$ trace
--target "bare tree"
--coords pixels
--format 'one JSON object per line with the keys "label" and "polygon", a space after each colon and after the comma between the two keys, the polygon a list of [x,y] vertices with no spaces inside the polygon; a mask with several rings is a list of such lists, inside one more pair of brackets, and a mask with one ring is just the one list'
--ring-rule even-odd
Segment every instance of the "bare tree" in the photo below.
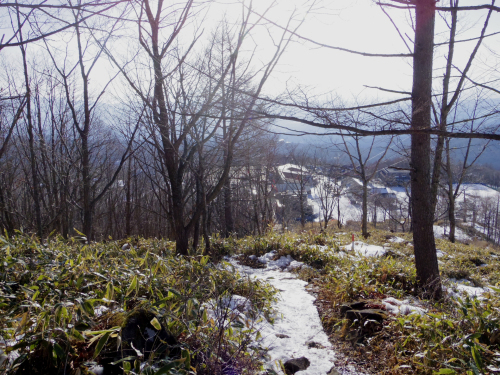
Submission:
{"label": "bare tree", "polygon": [[336,208],[340,203],[337,192],[338,192],[338,182],[333,180],[326,176],[321,176],[318,181],[316,188],[319,197],[320,205],[323,215],[324,229],[327,229],[329,221],[333,219],[333,214]]}
{"label": "bare tree", "polygon": [[[10,2],[4,2],[0,3],[0,11],[5,11],[5,13],[0,13],[0,17],[7,17],[6,13],[11,12],[10,18],[14,14],[17,20],[11,24],[14,26],[10,35],[3,34],[0,38],[0,51],[5,48],[12,47],[17,47],[49,38],[64,31],[70,30],[79,24],[88,20],[95,16],[100,16],[111,17],[112,10],[120,4],[127,4],[127,1],[121,0],[101,2],[91,1],[87,2],[79,1],[75,4],[71,2],[59,1],[46,1],[39,3],[33,3],[29,1],[16,1]],[[75,20],[73,16],[75,11],[81,13],[82,17]],[[20,39],[21,33],[27,36]]]}
{"label": "bare tree", "polygon": [[[74,24],[73,37],[76,42],[76,63],[71,64],[67,55],[62,63],[52,50],[50,44],[46,42],[46,49],[58,74],[64,90],[73,125],[79,138],[79,158],[82,187],[81,199],[78,205],[82,212],[83,232],[89,240],[93,237],[92,227],[93,223],[93,212],[96,205],[103,197],[116,179],[128,156],[142,116],[140,114],[134,126],[130,127],[126,146],[113,173],[99,190],[100,176],[95,175],[92,166],[95,161],[98,165],[103,162],[96,160],[101,156],[94,152],[92,142],[98,120],[96,116],[99,103],[112,79],[105,85],[98,94],[94,96],[90,87],[90,76],[102,54],[111,34],[105,34],[101,41],[96,41],[96,35],[91,26],[84,22],[84,12],[80,9],[73,10]],[[79,83],[82,97],[75,98],[73,92],[77,83],[77,76],[79,72]],[[119,20],[115,20],[110,26],[112,30],[117,27]]]}
{"label": "bare tree", "polygon": [[[445,180],[442,186],[448,202],[448,218],[450,227],[449,238],[451,242],[455,242],[456,220],[456,201],[461,192],[461,187],[470,169],[477,161],[486,150],[489,142],[485,142],[481,145],[475,145],[470,138],[466,144],[462,146],[460,150],[456,150],[452,145],[452,139],[446,138],[444,148],[446,162],[442,164],[442,168],[445,174]],[[482,99],[479,92],[475,104],[471,110],[472,113],[467,113],[470,111],[465,110],[467,117],[472,119],[468,125],[472,133],[483,124],[486,119],[477,119],[476,113]],[[461,159],[459,164],[454,161],[459,158]],[[455,117],[458,115],[455,111]]]}
{"label": "bare tree", "polygon": [[[456,43],[458,23],[458,14],[459,0],[450,0],[450,9],[449,32],[449,38],[446,44],[448,48],[446,59],[446,64],[443,79],[442,92],[440,96],[441,102],[438,104],[439,112],[434,105],[433,112],[437,127],[441,130],[445,131],[448,126],[456,128],[456,119],[450,124],[448,124],[448,117],[456,106],[467,82],[467,76],[477,55],[479,49],[485,37],[490,18],[493,10],[489,10],[484,22],[482,29],[474,47],[470,54],[465,67],[461,70],[455,66],[454,57],[456,47]],[[432,204],[434,211],[435,209],[440,177],[443,151],[446,137],[442,136],[438,136],[436,141],[432,179]],[[454,91],[450,87],[453,82],[453,75],[458,73],[458,79]],[[466,129],[471,133],[477,132],[478,129]],[[473,111],[475,116],[477,111]],[[470,120],[474,121],[474,117]],[[454,70],[458,71],[455,74]]]}
{"label": "bare tree", "polygon": [[[8,97],[0,97],[0,164],[4,167],[8,167],[10,163],[4,160],[4,155],[8,154],[8,149],[16,127],[22,115],[26,105],[27,99],[25,95],[20,95],[11,92]],[[12,215],[8,202],[9,187],[11,184],[5,183],[5,174],[9,171],[1,169],[0,174],[0,225],[8,231],[8,233],[12,233],[15,227],[14,221]]]}
{"label": "bare tree", "polygon": [[[479,132],[455,131],[448,126],[434,128],[431,123],[433,55],[434,49],[434,30],[436,10],[449,11],[481,10],[498,11],[498,7],[486,4],[480,6],[464,7],[457,6],[437,8],[435,0],[395,0],[381,5],[414,11],[414,49],[412,54],[371,54],[350,50],[316,42],[298,35],[297,37],[325,48],[331,48],[370,57],[413,57],[413,85],[410,97],[406,96],[410,93],[386,89],[381,90],[406,95],[400,99],[347,108],[341,106],[313,105],[309,98],[300,100],[292,96],[288,102],[273,100],[273,103],[287,109],[289,113],[263,113],[267,117],[295,121],[325,129],[332,129],[329,133],[339,134],[346,131],[353,135],[366,136],[411,134],[411,167],[412,221],[415,243],[415,261],[420,288],[423,295],[439,299],[442,294],[433,231],[433,214],[434,216],[431,153],[431,135],[442,137],[465,138],[480,138],[500,140],[497,125]],[[392,119],[391,125],[374,128],[349,126],[338,121],[338,116],[334,114],[340,111],[362,111],[367,114],[371,109],[408,101],[412,101],[410,120],[389,110],[390,116],[383,116],[384,119]],[[451,102],[445,99],[443,108],[448,108]],[[481,86],[497,92],[493,87],[483,84]],[[374,118],[381,118],[375,112]]]}
{"label": "bare tree", "polygon": [[[343,148],[342,151],[346,153],[352,165],[352,172],[362,181],[362,215],[361,226],[362,234],[366,239],[368,236],[368,195],[369,183],[375,176],[381,162],[385,157],[389,149],[392,142],[392,136],[380,149],[375,137],[371,137],[371,141],[368,146],[362,145],[361,142],[363,138],[357,135],[347,137],[342,133]],[[362,120],[359,114],[356,116],[349,116],[348,121],[352,121],[355,126],[359,126]]]}
{"label": "bare tree", "polygon": [[[133,80],[128,72],[119,64],[121,70],[132,88],[151,112],[150,139],[162,160],[165,183],[168,187],[169,199],[169,213],[176,242],[176,249],[179,254],[187,254],[189,240],[199,219],[205,211],[205,206],[214,200],[223,188],[229,176],[235,146],[242,132],[251,120],[252,112],[265,83],[278,61],[289,41],[289,32],[283,32],[276,44],[275,52],[267,64],[262,67],[259,80],[251,86],[247,85],[243,91],[239,91],[243,81],[247,80],[247,75],[240,75],[238,55],[245,38],[257,24],[252,22],[253,12],[244,10],[239,30],[232,32],[231,39],[227,39],[226,47],[218,52],[223,56],[217,59],[216,44],[212,43],[205,54],[198,62],[186,63],[192,45],[185,52],[180,52],[175,43],[193,12],[193,1],[188,1],[174,12],[159,2],[155,11],[149,1],[145,0],[139,4],[137,11],[139,27],[139,41],[152,66],[152,89],[141,86],[138,80]],[[201,144],[209,141],[218,133],[231,101],[226,99],[236,95],[230,90],[237,90],[239,99],[231,111],[231,123],[225,131],[225,158],[220,173],[213,186],[205,190],[201,199],[202,204],[192,204],[191,213],[187,218],[186,172],[191,168],[195,155],[199,155]],[[207,131],[197,137],[193,137],[193,131],[206,121]]]}
{"label": "bare tree", "polygon": [[300,150],[297,145],[295,145],[286,151],[288,153],[287,157],[294,166],[293,178],[288,179],[288,185],[293,193],[298,198],[301,225],[303,229],[305,229],[308,188],[313,184],[313,178],[312,171],[308,169],[310,167],[314,168],[317,164],[317,157],[311,158],[308,156],[306,151]]}

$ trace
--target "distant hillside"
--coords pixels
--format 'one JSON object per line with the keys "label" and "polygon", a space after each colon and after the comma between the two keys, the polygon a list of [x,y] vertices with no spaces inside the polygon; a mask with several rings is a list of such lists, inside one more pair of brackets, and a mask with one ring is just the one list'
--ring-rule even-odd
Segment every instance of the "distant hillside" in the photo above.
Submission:
{"label": "distant hillside", "polygon": [[[324,136],[308,135],[302,136],[280,135],[281,143],[287,145],[286,149],[295,149],[312,157],[316,155],[321,159],[325,160],[339,158],[345,158],[345,154],[338,149],[343,147],[342,142],[342,138],[338,136]],[[500,142],[491,141],[476,163],[481,166],[487,166],[500,171]],[[391,152],[390,150],[385,158],[392,159],[402,156],[398,147],[409,147],[410,136],[400,137],[397,148],[393,142]],[[468,139],[458,139],[451,142],[454,150],[455,157],[457,161],[462,159],[468,142]],[[484,140],[473,140],[472,153],[468,160],[473,160],[482,149],[485,142]],[[371,138],[367,137],[361,141],[362,145],[367,150],[371,144]],[[382,136],[379,141],[375,141],[381,146],[386,144]],[[374,155],[382,150],[375,150]]]}

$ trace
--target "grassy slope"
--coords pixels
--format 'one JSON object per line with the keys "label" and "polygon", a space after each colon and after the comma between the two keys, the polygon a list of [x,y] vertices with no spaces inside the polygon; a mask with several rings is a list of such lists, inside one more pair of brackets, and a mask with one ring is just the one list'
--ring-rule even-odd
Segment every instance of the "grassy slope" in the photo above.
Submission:
{"label": "grassy slope", "polygon": [[[147,361],[138,357],[123,365],[125,369],[147,362],[154,371],[143,365],[141,372],[153,373],[162,367],[173,367],[177,373],[217,373],[228,363],[248,374],[258,373],[258,356],[250,344],[251,328],[228,317],[220,323],[205,312],[206,303],[234,294],[245,296],[251,300],[255,310],[269,315],[274,293],[269,287],[240,278],[225,266],[211,264],[208,257],[196,256],[183,259],[174,256],[172,242],[138,239],[128,241],[133,245],[130,251],[121,250],[122,242],[113,241],[89,245],[53,238],[44,246],[25,234],[12,238],[0,237],[0,334],[5,341],[2,351],[16,350],[21,356],[16,363],[3,360],[0,370],[12,373],[17,369],[24,369],[32,362],[43,363],[54,373],[84,373],[89,366],[100,361],[106,351],[118,344],[121,329],[117,315],[125,315],[140,308],[153,312],[163,326],[178,339],[182,355],[174,358],[168,350]],[[364,299],[376,300],[388,296],[399,298],[412,297],[415,280],[410,236],[398,234],[408,241],[391,245],[392,257],[360,258],[340,254],[338,246],[350,243],[350,233],[321,234],[312,231],[304,234],[270,234],[263,237],[249,237],[237,240],[214,239],[214,250],[218,256],[233,253],[261,255],[272,250],[278,250],[279,255],[289,255],[312,266],[299,272],[299,276],[310,282],[310,287],[318,293],[318,305],[325,327],[338,347],[375,373],[397,374],[402,373],[490,373],[496,367],[500,354],[499,298],[496,292],[485,294],[486,300],[448,298],[438,303],[420,301],[429,311],[425,315],[391,317],[381,325],[345,321],[339,314],[342,303]],[[476,285],[496,285],[500,280],[500,260],[497,249],[437,240],[438,247],[446,254],[440,258],[442,277],[466,278]],[[391,233],[374,231],[366,242],[383,245]],[[98,317],[94,313],[97,306],[105,306],[110,310]]]}
{"label": "grassy slope", "polygon": [[[119,342],[122,324],[130,313],[142,309],[154,314],[160,324],[179,341],[181,357],[172,355],[176,348],[165,348],[148,361],[138,355],[119,365],[125,369],[142,367],[141,373],[153,373],[159,369],[172,367],[171,373],[188,374],[196,370],[198,374],[219,373],[222,366],[231,359],[232,366],[245,368],[250,375],[259,365],[247,337],[253,329],[236,330],[231,326],[241,324],[229,316],[215,318],[207,314],[207,303],[220,300],[235,293],[250,299],[255,310],[268,312],[275,291],[262,284],[242,279],[229,269],[214,266],[207,257],[197,256],[185,258],[176,257],[173,252],[173,244],[166,241],[135,239],[129,252],[121,250],[122,243],[113,242],[85,245],[76,240],[67,242],[56,238],[43,245],[33,238],[20,235],[13,238],[0,237],[0,334],[3,339],[1,372],[14,373],[33,373],[38,368],[44,374],[83,374],[95,363],[102,363],[105,353],[123,349]],[[21,355],[14,363],[4,358],[11,350]],[[100,316],[94,312],[102,305],[109,310]]]}
{"label": "grassy slope", "polygon": [[[279,255],[291,254],[295,259],[303,261],[315,267],[299,272],[300,277],[311,282],[311,288],[318,293],[318,307],[325,327],[335,344],[365,368],[369,368],[373,373],[466,374],[493,373],[500,359],[500,335],[499,314],[500,300],[497,292],[484,294],[485,300],[481,301],[464,296],[460,298],[446,298],[438,303],[419,301],[427,310],[428,314],[392,317],[382,324],[345,321],[340,315],[340,307],[343,303],[362,300],[373,300],[374,305],[384,297],[409,298],[414,300],[415,270],[413,263],[413,249],[411,245],[411,235],[397,233],[407,241],[400,243],[387,243],[387,239],[394,234],[375,230],[366,242],[370,244],[391,246],[390,256],[375,258],[360,258],[340,253],[338,246],[350,243],[352,234],[345,233],[289,235],[283,236],[273,235],[259,240],[247,239],[253,244],[244,250],[249,253],[262,253],[272,249],[279,249]],[[437,247],[445,254],[439,258],[443,283],[451,287],[449,278],[468,279],[471,285],[482,286],[495,286],[500,280],[500,259],[498,250],[490,247],[451,243],[445,240],[437,240]],[[316,245],[327,245],[328,250],[321,246]]]}

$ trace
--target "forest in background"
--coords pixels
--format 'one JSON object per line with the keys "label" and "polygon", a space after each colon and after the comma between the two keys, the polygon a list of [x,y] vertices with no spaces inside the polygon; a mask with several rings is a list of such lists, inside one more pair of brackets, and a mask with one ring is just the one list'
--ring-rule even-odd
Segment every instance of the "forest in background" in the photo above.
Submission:
{"label": "forest in background", "polygon": [[[249,223],[257,223],[254,230],[261,233],[276,220],[271,203],[273,176],[277,155],[276,138],[271,136],[283,120],[310,126],[313,131],[299,130],[303,134],[338,135],[352,173],[363,181],[361,231],[367,236],[367,188],[390,147],[408,158],[411,175],[411,198],[409,204],[419,279],[427,286],[439,279],[432,227],[441,190],[446,192],[451,223],[459,186],[466,181],[479,153],[470,151],[473,138],[483,139],[481,154],[492,141],[498,140],[498,90],[495,18],[500,10],[494,3],[478,5],[462,4],[456,0],[437,6],[432,0],[400,1],[379,4],[403,42],[404,53],[369,53],[325,44],[302,36],[300,29],[311,15],[325,8],[321,1],[305,1],[285,19],[273,19],[273,4],[260,10],[243,1],[237,19],[210,20],[204,12],[210,1],[169,2],[144,0],[106,2],[0,3],[4,34],[0,45],[2,57],[0,223],[8,233],[21,228],[43,237],[55,231],[67,237],[77,228],[88,240],[134,234],[172,238],[179,254],[187,254],[189,246],[196,249],[203,238],[205,249],[210,249],[210,237],[216,233],[227,236]],[[296,86],[274,95],[265,90],[288,48],[295,42],[374,58],[413,59],[413,85],[412,92],[382,87],[372,89],[393,95],[389,100],[349,101],[334,94],[319,98]],[[395,23],[392,10],[408,13],[407,25]],[[239,186],[232,183],[245,167],[248,177]],[[458,152],[452,145],[453,138],[466,139]],[[367,150],[360,146],[362,139],[369,139]],[[254,54],[255,45],[268,46]],[[465,54],[457,52],[462,44],[467,46]],[[401,139],[411,137],[410,148]]]}

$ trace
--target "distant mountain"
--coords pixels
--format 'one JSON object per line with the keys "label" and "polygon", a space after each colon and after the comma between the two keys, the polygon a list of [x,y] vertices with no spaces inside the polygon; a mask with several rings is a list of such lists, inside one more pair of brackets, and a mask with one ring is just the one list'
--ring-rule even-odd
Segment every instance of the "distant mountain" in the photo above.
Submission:
{"label": "distant mountain", "polygon": [[[340,136],[313,135],[295,136],[283,134],[279,136],[282,144],[286,144],[286,149],[290,149],[295,148],[299,151],[303,152],[312,157],[316,155],[325,160],[340,158],[345,158],[345,153],[339,150],[343,148],[342,139]],[[492,141],[488,144],[487,148],[478,159],[476,165],[487,165],[497,170],[500,170],[500,142]],[[391,146],[391,150],[387,153],[386,158],[391,159],[401,156],[401,148],[410,146],[410,136],[399,137],[399,142],[394,142]],[[468,139],[454,139],[452,143],[454,158],[456,161],[462,160],[468,143]],[[468,160],[472,160],[481,152],[486,141],[481,139],[477,139],[472,141],[471,153]],[[380,137],[376,141],[372,155],[374,157],[381,152],[387,143],[387,137]],[[365,137],[361,142],[361,146],[366,152],[371,145],[372,137]]]}

